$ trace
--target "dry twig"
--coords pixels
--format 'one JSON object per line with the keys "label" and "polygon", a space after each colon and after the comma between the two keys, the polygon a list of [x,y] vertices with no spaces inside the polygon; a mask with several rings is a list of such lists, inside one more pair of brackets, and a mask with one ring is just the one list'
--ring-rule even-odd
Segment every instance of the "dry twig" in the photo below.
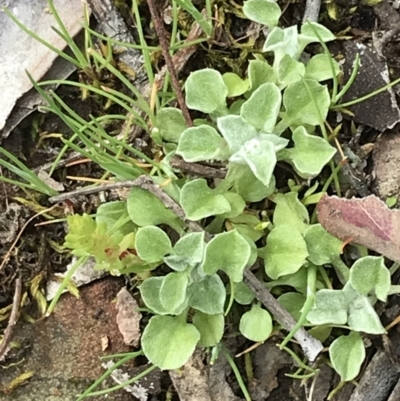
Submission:
{"label": "dry twig", "polygon": [[0,344],[0,361],[7,351],[8,346],[11,340],[14,327],[16,325],[18,318],[18,313],[21,301],[22,287],[22,281],[19,276],[16,280],[15,291],[13,300],[13,304],[9,320],[7,327],[4,332],[3,340]]}

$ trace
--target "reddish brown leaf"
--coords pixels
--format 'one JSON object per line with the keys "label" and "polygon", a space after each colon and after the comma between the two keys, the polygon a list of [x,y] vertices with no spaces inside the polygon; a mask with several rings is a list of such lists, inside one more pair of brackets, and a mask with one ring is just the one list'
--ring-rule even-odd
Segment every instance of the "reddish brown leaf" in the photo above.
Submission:
{"label": "reddish brown leaf", "polygon": [[355,198],[351,199],[347,199],[324,195],[321,199],[317,206],[317,212],[319,221],[324,228],[332,235],[344,241],[350,240],[355,243],[366,247],[381,254],[394,261],[400,262],[400,210],[392,210],[387,207],[385,203],[375,196],[370,196],[360,199]]}

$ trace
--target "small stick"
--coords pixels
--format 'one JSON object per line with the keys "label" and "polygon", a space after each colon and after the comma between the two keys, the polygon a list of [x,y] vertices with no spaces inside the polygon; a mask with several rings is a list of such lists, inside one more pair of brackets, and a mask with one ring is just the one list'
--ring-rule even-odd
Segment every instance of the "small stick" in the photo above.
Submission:
{"label": "small stick", "polygon": [[176,70],[169,52],[169,46],[168,42],[166,38],[165,30],[160,16],[156,7],[153,0],[147,0],[147,2],[151,15],[153,19],[154,26],[159,40],[162,51],[163,56],[169,72],[171,76],[171,81],[177,96],[177,100],[184,116],[188,126],[194,126],[188,109],[186,105],[182,91],[179,82]]}
{"label": "small stick", "polygon": [[306,6],[305,11],[303,17],[303,23],[307,22],[307,20],[311,22],[316,22],[318,21],[321,5],[321,0],[307,0],[306,2]]}
{"label": "small stick", "polygon": [[213,179],[217,178],[222,179],[226,177],[226,172],[212,167],[203,165],[198,163],[190,163],[186,162],[182,159],[176,156],[175,156],[170,159],[170,163],[171,167],[175,168],[183,172],[197,176]]}
{"label": "small stick", "polygon": [[18,313],[21,301],[22,287],[22,281],[19,276],[16,280],[15,290],[13,300],[13,304],[9,320],[7,327],[4,332],[3,340],[0,344],[0,361],[7,351],[7,349],[12,337],[13,330],[17,322],[18,317]]}

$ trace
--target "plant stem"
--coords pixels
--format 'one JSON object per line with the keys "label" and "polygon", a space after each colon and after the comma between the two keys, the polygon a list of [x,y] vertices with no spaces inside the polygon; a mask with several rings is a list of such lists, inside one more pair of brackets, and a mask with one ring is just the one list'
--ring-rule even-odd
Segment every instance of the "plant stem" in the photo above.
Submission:
{"label": "plant stem", "polygon": [[251,401],[251,398],[241,376],[241,375],[233,359],[225,347],[222,347],[222,351],[224,355],[232,369],[235,375],[238,384],[241,389],[246,400],[247,401]]}
{"label": "plant stem", "polygon": [[154,26],[159,40],[163,55],[166,64],[171,77],[171,81],[177,96],[177,100],[184,116],[188,126],[194,126],[188,109],[186,105],[182,91],[179,82],[176,70],[172,61],[171,55],[169,52],[169,46],[168,42],[166,38],[165,30],[161,19],[153,0],[147,0],[147,2],[151,15],[153,19]]}

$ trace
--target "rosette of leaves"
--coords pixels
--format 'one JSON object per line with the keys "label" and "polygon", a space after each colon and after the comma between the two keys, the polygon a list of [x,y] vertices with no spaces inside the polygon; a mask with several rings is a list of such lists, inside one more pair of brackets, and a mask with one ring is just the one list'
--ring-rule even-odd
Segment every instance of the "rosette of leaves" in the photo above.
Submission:
{"label": "rosette of leaves", "polygon": [[[222,75],[217,71],[208,68],[194,72],[189,76],[185,84],[186,102],[189,108],[204,113],[208,118],[196,122],[194,127],[187,128],[181,111],[174,108],[165,108],[158,113],[156,128],[163,141],[175,144],[176,153],[188,162],[218,160],[226,162],[228,166],[225,188],[230,188],[246,201],[259,201],[272,194],[275,188],[274,169],[278,160],[288,161],[302,178],[311,178],[317,176],[335,153],[335,149],[326,141],[314,133],[315,126],[322,124],[327,115],[331,101],[327,87],[319,82],[333,78],[331,64],[326,54],[315,55],[306,65],[298,59],[308,43],[333,40],[335,35],[319,24],[303,25],[299,33],[296,26],[284,29],[276,27],[277,6],[275,2],[264,0],[251,0],[245,2],[244,11],[249,18],[273,28],[264,44],[264,51],[274,53],[274,61],[271,66],[266,60],[252,60],[249,65],[248,77],[243,80],[233,72]],[[337,63],[332,61],[336,74],[340,71]]]}

